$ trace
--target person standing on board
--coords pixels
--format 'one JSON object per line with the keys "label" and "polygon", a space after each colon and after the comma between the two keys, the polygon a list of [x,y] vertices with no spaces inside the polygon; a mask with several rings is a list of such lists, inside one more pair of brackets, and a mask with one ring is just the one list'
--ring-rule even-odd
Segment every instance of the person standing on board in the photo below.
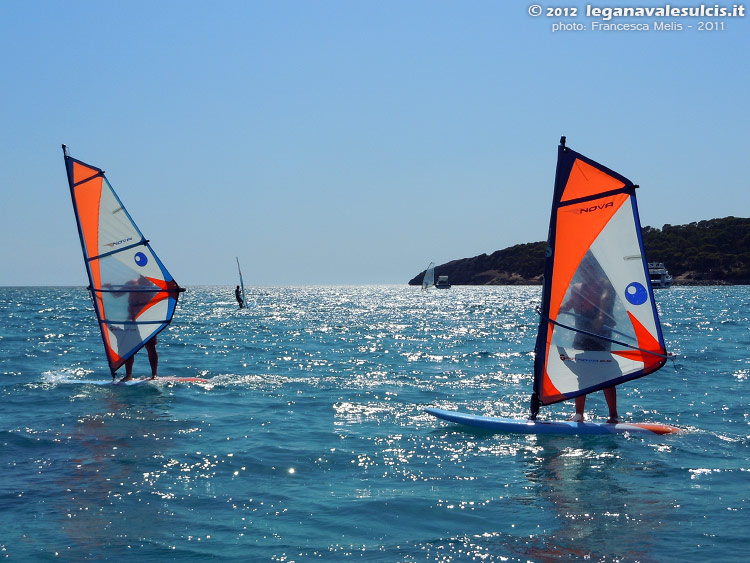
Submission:
{"label": "person standing on board", "polygon": [[[157,292],[147,290],[154,287],[152,283],[144,276],[140,276],[137,280],[132,280],[125,284],[125,292],[128,292],[128,319],[133,322],[137,317],[151,301],[153,297]],[[154,335],[152,338],[145,342],[144,347],[146,348],[151,369],[151,379],[156,379],[158,367],[158,355],[156,349],[157,339]],[[125,361],[126,375],[119,381],[122,382],[132,380],[132,373],[135,354]]]}
{"label": "person standing on board", "polygon": [[[152,374],[150,379],[156,379],[158,376],[157,372],[158,366],[158,355],[156,349],[157,339],[156,335],[146,342],[144,347],[146,348],[151,369]],[[132,372],[135,355],[133,355],[125,362],[126,374],[120,381],[121,382],[132,380]]]}
{"label": "person standing on board", "polygon": [[235,290],[235,296],[238,303],[240,309],[244,307],[244,302],[242,298],[241,289],[240,291],[240,286],[238,285]]}
{"label": "person standing on board", "polygon": [[[603,275],[588,276],[586,281],[573,284],[569,298],[563,302],[560,308],[561,312],[572,310],[575,317],[575,328],[584,332],[577,332],[573,341],[573,348],[585,351],[607,351],[611,349],[611,342],[607,339],[611,337],[613,325],[615,321],[612,315],[615,301],[615,291],[611,284]],[[603,390],[608,407],[609,415],[608,423],[619,423],[617,408],[616,389],[614,385]],[[586,394],[575,397],[575,414],[570,420],[576,422],[583,422]],[[598,339],[588,332],[603,337]]]}

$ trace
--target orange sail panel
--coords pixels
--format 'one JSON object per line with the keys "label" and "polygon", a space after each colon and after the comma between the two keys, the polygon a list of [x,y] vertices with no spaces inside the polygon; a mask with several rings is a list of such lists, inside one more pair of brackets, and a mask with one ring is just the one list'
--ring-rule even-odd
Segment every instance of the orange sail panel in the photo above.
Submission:
{"label": "orange sail panel", "polygon": [[99,323],[106,354],[112,375],[132,356],[171,322],[181,289],[163,265],[126,210],[102,170],[70,157],[63,146],[68,180],[94,307]]}
{"label": "orange sail panel", "polygon": [[549,232],[540,323],[536,346],[534,393],[532,400],[532,415],[538,406],[550,404],[611,386],[652,373],[665,365],[666,353],[643,247],[634,186],[630,180],[565,146],[563,137],[558,153],[558,161]]}

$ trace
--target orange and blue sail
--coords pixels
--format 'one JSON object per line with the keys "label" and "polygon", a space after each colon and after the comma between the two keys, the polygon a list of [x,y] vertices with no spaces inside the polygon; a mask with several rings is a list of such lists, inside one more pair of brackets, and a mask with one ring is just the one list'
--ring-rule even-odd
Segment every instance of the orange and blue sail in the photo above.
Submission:
{"label": "orange and blue sail", "polygon": [[99,324],[106,355],[112,375],[132,356],[171,322],[181,289],[159,259],[123,205],[102,170],[69,156],[63,144],[66,169],[92,299]]}
{"label": "orange and blue sail", "polygon": [[565,146],[564,136],[559,147],[551,217],[548,235],[540,321],[535,349],[534,384],[531,406],[532,418],[537,414],[540,405],[552,404],[650,374],[664,366],[667,356],[644,251],[635,192],[637,186],[623,176]]}

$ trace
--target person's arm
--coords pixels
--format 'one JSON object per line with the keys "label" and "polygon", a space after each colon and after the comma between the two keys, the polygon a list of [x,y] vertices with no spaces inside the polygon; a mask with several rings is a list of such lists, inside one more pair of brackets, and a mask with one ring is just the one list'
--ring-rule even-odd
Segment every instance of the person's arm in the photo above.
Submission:
{"label": "person's arm", "polygon": [[611,315],[613,308],[614,300],[614,296],[611,291],[607,289],[600,296],[598,307],[598,313],[593,321],[594,328],[599,329],[605,324],[610,325],[614,324],[614,320]]}
{"label": "person's arm", "polygon": [[560,307],[560,312],[564,312],[568,311],[573,307],[573,303],[574,295],[577,292],[575,284],[571,289],[571,292],[568,298],[564,300]]}

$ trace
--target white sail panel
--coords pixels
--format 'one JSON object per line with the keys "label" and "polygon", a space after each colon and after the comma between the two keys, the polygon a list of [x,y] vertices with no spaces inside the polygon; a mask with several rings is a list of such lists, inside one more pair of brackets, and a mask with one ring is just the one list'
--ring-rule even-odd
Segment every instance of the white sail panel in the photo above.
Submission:
{"label": "white sail panel", "polygon": [[140,242],[142,236],[118,199],[108,181],[103,176],[99,213],[99,240],[98,255],[102,255],[127,246]]}

